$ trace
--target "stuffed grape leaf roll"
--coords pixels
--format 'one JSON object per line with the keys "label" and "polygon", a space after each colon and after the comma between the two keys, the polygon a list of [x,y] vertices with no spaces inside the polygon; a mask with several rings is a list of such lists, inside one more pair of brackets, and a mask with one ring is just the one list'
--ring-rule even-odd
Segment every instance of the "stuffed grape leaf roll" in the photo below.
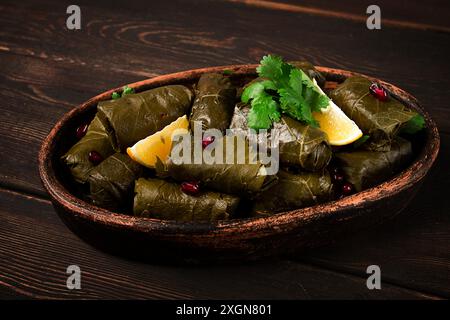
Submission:
{"label": "stuffed grape leaf roll", "polygon": [[107,123],[113,134],[114,139],[119,151],[131,146],[138,141],[162,129],[179,117],[188,113],[193,95],[190,89],[181,85],[169,85],[134,94],[128,94],[116,100],[103,101],[98,104],[98,113],[104,123]]}
{"label": "stuffed grape leaf roll", "polygon": [[289,132],[290,138],[280,142],[280,161],[287,165],[298,165],[306,170],[315,171],[319,170],[327,166],[331,158],[332,154],[330,146],[328,145],[327,136],[324,132],[317,128],[303,124],[287,116],[282,116],[281,123],[284,129]]}
{"label": "stuffed grape leaf roll", "polygon": [[131,207],[133,195],[134,182],[142,175],[143,169],[139,164],[135,162],[127,155],[120,153],[115,153],[106,159],[93,169],[91,171],[88,180],[90,191],[89,197],[94,205],[109,209],[118,209]]}
{"label": "stuffed grape leaf roll", "polygon": [[86,134],[74,145],[70,149],[66,154],[62,156],[62,159],[68,167],[75,181],[81,183],[85,183],[89,175],[89,171],[95,166],[89,159],[89,154],[93,151],[98,152],[103,159],[104,159],[114,153],[114,151],[111,138],[100,118],[96,115],[88,127]]}
{"label": "stuffed grape leaf roll", "polygon": [[344,173],[346,180],[353,184],[356,190],[359,191],[376,185],[384,181],[400,171],[410,159],[412,154],[412,150],[411,143],[404,139],[397,137],[392,142],[389,151],[380,152],[366,151],[367,150],[348,152],[336,153],[335,156],[339,165]]}
{"label": "stuffed grape leaf roll", "polygon": [[209,191],[202,191],[196,195],[188,195],[182,191],[179,184],[159,179],[147,179],[141,178],[136,181],[135,188],[135,194],[133,211],[135,216],[170,220],[187,221],[212,221],[228,219],[235,211],[239,203],[239,198],[231,195]]}
{"label": "stuffed grape leaf roll", "polygon": [[199,121],[202,125],[203,130],[214,128],[223,131],[228,128],[232,117],[236,95],[236,89],[231,83],[229,79],[221,74],[215,73],[206,73],[201,76],[196,87],[196,96],[190,116],[191,128],[194,128],[194,121]]}
{"label": "stuffed grape leaf roll", "polygon": [[[226,193],[239,195],[244,194],[248,195],[256,193],[272,184],[276,178],[274,175],[268,175],[265,166],[255,158],[256,154],[245,138],[240,136],[226,136],[217,139],[205,149],[213,160],[209,161],[202,154],[199,161],[195,161],[196,158],[195,153],[199,151],[195,146],[195,141],[189,149],[185,144],[184,148],[179,148],[182,142],[176,143],[172,146],[171,154],[166,164],[167,175],[180,182],[189,181],[198,181],[207,188],[217,191]],[[220,161],[214,160],[216,156],[216,151],[222,153]]]}
{"label": "stuffed grape leaf roll", "polygon": [[365,134],[370,136],[371,141],[377,141],[380,148],[385,144],[389,145],[390,141],[396,136],[400,129],[408,123],[408,122],[419,114],[411,110],[395,99],[390,98],[386,101],[382,101],[371,95],[369,89],[372,83],[368,78],[357,76],[348,78],[334,90],[330,93],[330,97],[358,126]]}
{"label": "stuffed grape leaf roll", "polygon": [[280,171],[278,174],[278,183],[258,195],[254,200],[254,204],[252,210],[252,215],[269,215],[278,212],[311,206],[331,199],[333,194],[333,186],[328,172],[326,170],[322,172],[303,172],[294,174],[286,171]]}
{"label": "stuffed grape leaf roll", "polygon": [[[284,114],[279,122],[274,122],[273,128],[268,132],[263,131],[248,138],[255,137],[259,145],[263,144],[267,141],[271,141],[272,144],[278,144],[279,150],[279,157],[281,164],[288,166],[293,166],[302,168],[309,171],[317,171],[327,166],[331,159],[332,153],[331,148],[328,143],[327,136],[324,132],[317,128],[304,124]],[[230,126],[233,132],[243,135],[248,134],[247,116],[249,111],[249,106],[236,106]]]}

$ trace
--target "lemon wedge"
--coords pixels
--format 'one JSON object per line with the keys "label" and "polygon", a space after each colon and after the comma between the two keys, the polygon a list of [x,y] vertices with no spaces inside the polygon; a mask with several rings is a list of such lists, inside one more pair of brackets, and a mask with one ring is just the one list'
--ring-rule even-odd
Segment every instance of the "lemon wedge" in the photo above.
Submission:
{"label": "lemon wedge", "polygon": [[[318,121],[321,130],[327,134],[330,145],[337,146],[347,145],[357,140],[362,137],[363,133],[353,120],[352,120],[330,99],[327,107],[318,112],[313,112],[314,119]],[[320,92],[325,94],[320,87],[319,87],[314,79],[313,81]]]}
{"label": "lemon wedge", "polygon": [[163,163],[169,155],[172,145],[172,138],[174,134],[181,134],[187,132],[189,125],[186,115],[184,115],[163,128],[163,129],[135,143],[132,147],[127,148],[127,154],[135,161],[146,167],[155,168],[158,157]]}

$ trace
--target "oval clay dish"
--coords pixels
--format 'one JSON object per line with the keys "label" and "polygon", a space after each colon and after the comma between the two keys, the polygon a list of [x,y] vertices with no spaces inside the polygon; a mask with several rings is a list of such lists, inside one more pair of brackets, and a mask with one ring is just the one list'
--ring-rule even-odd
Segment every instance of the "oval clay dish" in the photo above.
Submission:
{"label": "oval clay dish", "polygon": [[[94,246],[111,253],[163,263],[171,261],[180,262],[213,262],[255,260],[263,257],[296,253],[300,250],[326,244],[331,242],[346,234],[377,224],[399,213],[409,202],[418,190],[424,177],[437,157],[440,142],[437,127],[428,114],[420,106],[414,97],[393,85],[380,81],[394,97],[424,116],[426,123],[426,130],[421,134],[419,146],[415,151],[414,161],[400,173],[391,179],[377,186],[338,200],[310,207],[277,214],[269,217],[261,218],[238,219],[213,223],[193,223],[141,218],[115,213],[95,206],[77,197],[72,191],[70,179],[59,158],[76,142],[71,138],[77,127],[95,114],[97,103],[102,100],[108,100],[117,88],[103,93],[91,99],[67,113],[54,127],[43,143],[39,155],[39,171],[44,186],[50,195],[53,204],[57,212],[66,225],[80,237]],[[255,69],[257,65],[238,65],[198,69],[160,76],[128,85],[138,92],[170,84],[195,84],[201,74],[209,72],[226,72],[237,85],[256,76]],[[352,72],[322,67],[317,68],[327,77],[328,85],[338,82],[342,82],[346,77],[357,74]]]}

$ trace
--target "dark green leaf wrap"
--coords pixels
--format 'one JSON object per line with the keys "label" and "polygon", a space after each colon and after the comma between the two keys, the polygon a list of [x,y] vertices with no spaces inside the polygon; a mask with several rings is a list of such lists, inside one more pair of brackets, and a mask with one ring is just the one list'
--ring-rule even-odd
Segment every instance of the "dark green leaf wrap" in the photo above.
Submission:
{"label": "dark green leaf wrap", "polygon": [[113,132],[113,136],[119,151],[131,146],[138,141],[162,129],[179,117],[188,113],[193,95],[190,89],[181,85],[169,85],[134,94],[128,94],[119,99],[99,102],[98,107],[99,116],[105,121]]}
{"label": "dark green leaf wrap", "polygon": [[92,151],[97,151],[104,159],[114,153],[114,150],[111,142],[111,138],[102,122],[97,115],[95,116],[88,128],[86,135],[82,138],[74,145],[70,149],[62,158],[62,159],[69,168],[73,177],[77,182],[82,183],[86,182],[90,170],[94,167],[93,163],[89,160],[89,153]]}
{"label": "dark green leaf wrap", "polygon": [[[257,137],[259,145],[263,144],[262,141],[271,139],[275,140],[275,132],[278,132],[279,144],[279,158],[282,165],[299,167],[311,171],[316,171],[326,167],[331,159],[332,152],[327,139],[327,135],[319,129],[302,123],[287,116],[282,116],[280,122],[274,122],[273,129],[267,132],[260,132]],[[248,134],[247,116],[249,111],[249,106],[243,106],[241,107],[236,107],[234,113],[230,126],[233,132],[240,134]],[[262,139],[264,134],[267,139]]]}
{"label": "dark green leaf wrap", "polygon": [[307,61],[292,61],[288,63],[292,65],[295,67],[300,69],[304,72],[309,76],[311,80],[315,79],[318,85],[323,88],[325,84],[326,80],[324,76],[314,67],[314,65]]}
{"label": "dark green leaf wrap", "polygon": [[281,170],[278,174],[278,183],[260,194],[254,201],[254,205],[252,209],[252,215],[269,215],[278,212],[311,206],[320,203],[330,200],[333,194],[333,186],[329,175],[327,171],[314,173],[308,172],[302,172],[297,174],[289,173]]}
{"label": "dark green leaf wrap", "polygon": [[379,100],[370,94],[369,89],[372,82],[367,78],[359,76],[354,76],[347,79],[329,94],[333,100],[358,126],[365,134],[370,136],[372,141],[378,141],[377,146],[382,149],[382,144],[389,145],[391,141],[405,124],[418,114],[406,107],[398,101],[391,97],[385,102]]}
{"label": "dark green leaf wrap", "polygon": [[300,167],[310,171],[316,171],[321,169],[328,165],[329,161],[331,160],[332,152],[327,140],[327,135],[319,129],[308,125],[303,124],[287,116],[282,116],[281,123],[285,130],[289,132],[291,136],[290,138],[280,142],[280,160],[283,164],[295,166],[300,166]]}
{"label": "dark green leaf wrap", "polygon": [[231,84],[229,79],[221,74],[213,73],[202,74],[199,80],[196,89],[196,97],[192,109],[190,118],[191,128],[194,128],[194,121],[198,121],[202,123],[202,128],[205,130],[213,128],[223,131],[229,126],[233,112],[236,95],[236,90]]}
{"label": "dark green leaf wrap", "polygon": [[[226,193],[239,195],[244,194],[253,194],[265,188],[273,182],[275,176],[266,175],[266,171],[264,165],[257,161],[253,163],[249,160],[254,159],[255,154],[245,138],[236,136],[226,136],[213,142],[209,147],[213,147],[213,144],[218,144],[222,143],[225,147],[229,143],[235,147],[234,152],[235,157],[226,163],[227,152],[226,148],[223,148],[223,157],[224,161],[221,163],[213,163],[209,164],[202,160],[200,164],[192,163],[176,163],[173,160],[173,152],[178,143],[173,144],[171,155],[167,163],[167,174],[174,179],[181,182],[188,181],[200,181],[206,188]],[[245,154],[245,158],[242,163],[238,163],[236,155],[237,146],[239,145],[238,140],[244,145]],[[191,154],[190,159],[194,159],[194,148],[193,144],[190,151]],[[185,155],[183,150],[179,155]],[[211,154],[215,155],[214,150]]]}
{"label": "dark green leaf wrap", "polygon": [[115,153],[102,162],[91,171],[88,180],[90,191],[90,198],[95,205],[109,209],[117,209],[131,207],[131,202],[133,195],[134,181],[142,175],[143,169],[139,164],[135,162],[127,155],[120,153]]}
{"label": "dark green leaf wrap", "polygon": [[133,211],[136,216],[179,221],[212,221],[228,219],[235,211],[239,203],[239,198],[231,195],[209,191],[201,191],[197,196],[189,195],[183,192],[178,184],[159,179],[148,179],[140,178],[135,185],[135,194]]}
{"label": "dark green leaf wrap", "polygon": [[386,180],[403,169],[406,163],[410,160],[412,153],[411,143],[404,139],[398,137],[393,140],[389,151],[382,152],[362,151],[347,152],[334,154],[344,173],[346,180],[353,184],[358,191],[374,186]]}

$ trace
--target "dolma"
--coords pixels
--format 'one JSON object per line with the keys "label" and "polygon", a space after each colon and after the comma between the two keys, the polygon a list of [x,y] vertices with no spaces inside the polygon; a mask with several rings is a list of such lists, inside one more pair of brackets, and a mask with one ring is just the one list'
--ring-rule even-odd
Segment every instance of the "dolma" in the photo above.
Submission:
{"label": "dolma", "polygon": [[109,128],[112,132],[115,143],[119,151],[131,146],[138,141],[160,130],[181,116],[187,114],[190,107],[193,94],[189,88],[181,85],[169,85],[134,94],[129,94],[115,100],[103,101],[98,104],[98,112],[103,122],[108,124]]}
{"label": "dolma", "polygon": [[190,122],[191,128],[194,128],[194,121],[197,121],[201,123],[203,130],[214,128],[223,131],[229,126],[233,112],[236,95],[236,88],[232,86],[230,80],[221,74],[213,73],[202,74],[199,80],[196,89],[196,97],[192,109],[190,117]]}
{"label": "dolma", "polygon": [[290,210],[310,206],[330,200],[333,194],[333,186],[329,175],[327,171],[319,172],[303,172],[295,174],[284,171],[278,172],[278,182],[270,188],[260,194],[255,198],[252,210],[252,215],[260,216],[269,215],[278,212]]}
{"label": "dolma", "polygon": [[[275,146],[278,139],[279,153],[279,157],[281,164],[288,166],[296,166],[311,171],[317,171],[327,166],[331,159],[332,152],[327,140],[327,135],[319,129],[302,123],[284,114],[279,122],[274,122],[273,128],[269,131],[263,132],[253,135],[250,138],[254,137],[259,145],[263,145],[267,141],[271,141]],[[233,132],[241,134],[248,134],[247,116],[249,111],[249,106],[236,106],[230,126]],[[268,148],[267,143],[264,147]]]}
{"label": "dolma", "polygon": [[334,90],[330,93],[330,97],[358,126],[366,135],[369,135],[372,142],[376,141],[380,149],[387,149],[382,147],[384,145],[389,145],[392,140],[403,126],[414,117],[418,114],[411,110],[393,98],[390,98],[386,101],[381,101],[370,94],[369,88],[372,83],[368,78],[357,76],[348,78]]}
{"label": "dolma", "polygon": [[70,149],[66,154],[62,156],[62,160],[66,163],[75,181],[81,183],[86,182],[90,170],[95,166],[89,159],[89,154],[92,150],[98,152],[104,159],[114,153],[114,151],[110,137],[104,125],[98,116],[96,115],[89,126],[85,136],[82,138],[74,145]]}
{"label": "dolma", "polygon": [[397,136],[392,142],[389,150],[384,152],[360,151],[337,153],[335,155],[338,163],[342,170],[347,181],[353,184],[356,190],[359,191],[376,185],[384,181],[399,172],[411,158],[412,152],[411,143],[408,141]]}
{"label": "dolma", "polygon": [[133,211],[136,216],[170,220],[187,221],[212,221],[228,219],[235,211],[239,203],[239,198],[231,195],[209,191],[202,191],[197,195],[188,195],[182,191],[179,184],[159,179],[147,179],[141,178],[136,181],[135,188],[135,194]]}
{"label": "dolma", "polygon": [[314,66],[314,65],[307,61],[292,61],[288,63],[292,65],[295,67],[300,69],[306,73],[310,78],[310,80],[315,79],[318,85],[322,88],[324,87],[326,80],[326,79]]}
{"label": "dolma", "polygon": [[[199,162],[195,162],[195,142],[192,142],[190,150],[178,149],[178,143],[174,143],[171,153],[166,165],[167,175],[180,182],[189,181],[198,181],[207,188],[224,193],[241,195],[242,194],[251,195],[267,187],[277,178],[272,175],[268,175],[264,165],[255,159],[256,154],[245,138],[238,136],[225,136],[214,141],[208,148],[211,148],[211,157],[216,157],[214,145],[225,146],[218,152],[222,152],[222,161],[205,161],[203,155]],[[238,159],[238,149],[240,149],[242,159]],[[234,150],[228,150],[227,145],[233,146]],[[188,156],[186,158],[184,152],[188,152]],[[180,161],[185,157],[188,161]],[[243,150],[238,147],[243,146]]]}
{"label": "dolma", "polygon": [[109,209],[118,209],[131,207],[131,201],[133,197],[134,181],[142,175],[143,168],[126,155],[121,153],[115,153],[106,159],[97,166],[91,170],[88,180],[90,191],[89,197],[94,205]]}

